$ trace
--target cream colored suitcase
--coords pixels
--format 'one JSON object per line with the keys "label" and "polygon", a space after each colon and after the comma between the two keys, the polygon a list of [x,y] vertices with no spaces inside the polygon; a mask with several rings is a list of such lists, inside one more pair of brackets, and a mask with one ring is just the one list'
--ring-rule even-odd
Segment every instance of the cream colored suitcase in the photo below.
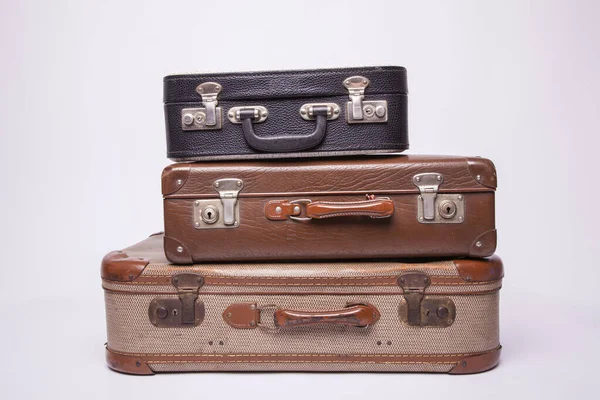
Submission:
{"label": "cream colored suitcase", "polygon": [[120,372],[135,374],[182,371],[400,371],[418,372],[475,373],[493,368],[499,361],[499,294],[504,268],[498,257],[413,263],[395,262],[346,262],[256,264],[249,263],[177,266],[169,264],[163,253],[163,234],[157,234],[129,248],[109,253],[102,261],[102,277],[105,294],[108,338],[106,354],[109,367]]}

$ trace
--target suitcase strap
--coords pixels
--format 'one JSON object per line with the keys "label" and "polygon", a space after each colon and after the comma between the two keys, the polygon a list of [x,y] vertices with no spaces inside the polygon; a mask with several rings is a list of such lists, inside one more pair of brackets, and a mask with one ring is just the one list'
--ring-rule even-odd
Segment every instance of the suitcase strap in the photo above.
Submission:
{"label": "suitcase strap", "polygon": [[300,221],[348,216],[367,216],[373,218],[389,218],[394,214],[395,206],[393,201],[386,197],[376,198],[371,195],[367,195],[367,200],[363,201],[347,202],[334,202],[318,201],[314,202],[309,199],[287,200],[274,200],[267,203],[265,207],[265,211],[266,217],[270,220],[283,220],[290,219]]}

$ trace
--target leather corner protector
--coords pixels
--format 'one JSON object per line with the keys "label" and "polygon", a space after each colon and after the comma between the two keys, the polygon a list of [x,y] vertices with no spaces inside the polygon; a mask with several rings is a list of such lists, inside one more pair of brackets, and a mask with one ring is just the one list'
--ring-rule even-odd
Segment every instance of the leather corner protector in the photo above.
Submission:
{"label": "leather corner protector", "polygon": [[190,164],[175,164],[168,166],[163,170],[161,179],[162,183],[162,191],[163,197],[174,193],[181,189],[185,184],[190,174],[191,168]]}
{"label": "leather corner protector", "polygon": [[493,255],[495,251],[497,243],[497,231],[494,229],[486,232],[477,237],[473,242],[470,249],[469,254],[470,257],[487,257]]}
{"label": "leather corner protector", "polygon": [[482,259],[458,259],[453,261],[458,273],[462,279],[468,282],[478,282],[495,281],[503,278],[504,274],[503,262],[499,256],[494,255],[490,257]]}
{"label": "leather corner protector", "polygon": [[142,358],[114,353],[107,347],[105,351],[107,364],[110,369],[124,373],[138,375],[154,375],[154,373],[148,365]]}
{"label": "leather corner protector", "polygon": [[135,280],[142,273],[144,269],[150,262],[149,258],[137,257],[132,257],[123,251],[112,251],[103,258],[101,265],[101,277],[106,280],[124,282],[129,282]]}
{"label": "leather corner protector", "polygon": [[177,264],[192,264],[193,261],[186,247],[182,243],[175,239],[167,236],[164,236],[164,249],[166,258],[172,263]]}
{"label": "leather corner protector", "polygon": [[241,329],[255,329],[260,321],[260,311],[256,304],[257,303],[234,303],[227,307],[223,314],[223,318],[227,324],[234,328]]}
{"label": "leather corner protector", "polygon": [[497,189],[497,178],[496,169],[492,161],[488,159],[477,157],[467,158],[467,160],[469,171],[475,181],[485,186],[493,189]]}
{"label": "leather corner protector", "polygon": [[499,346],[498,348],[490,352],[478,355],[467,357],[459,361],[453,369],[449,371],[449,374],[471,374],[484,372],[490,370],[498,365],[500,357],[502,346]]}

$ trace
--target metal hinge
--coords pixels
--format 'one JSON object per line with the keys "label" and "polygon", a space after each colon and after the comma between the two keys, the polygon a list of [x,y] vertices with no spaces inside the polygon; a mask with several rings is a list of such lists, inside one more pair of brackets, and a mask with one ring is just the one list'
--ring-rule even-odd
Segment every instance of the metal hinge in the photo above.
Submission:
{"label": "metal hinge", "polygon": [[424,173],[413,176],[413,183],[419,188],[420,194],[418,197],[418,209],[417,218],[420,223],[460,223],[464,222],[465,214],[465,207],[464,196],[459,194],[438,194],[439,188],[444,181],[443,175],[436,173]]}
{"label": "metal hinge", "polygon": [[364,101],[365,91],[370,82],[366,77],[358,76],[346,78],[343,83],[349,93],[350,100],[347,104],[347,121],[349,124],[360,123],[385,123],[388,119],[388,110],[387,101],[383,100],[374,100]]}
{"label": "metal hinge", "polygon": [[186,108],[181,111],[182,119],[182,129],[186,131],[201,130],[214,130],[222,128],[222,112],[221,107],[217,107],[218,103],[217,98],[222,89],[220,84],[213,82],[206,82],[201,84],[196,88],[196,92],[201,96],[202,100],[203,108]]}
{"label": "metal hinge", "polygon": [[205,312],[203,301],[198,301],[198,296],[200,288],[204,285],[204,278],[197,274],[191,273],[181,273],[173,276],[171,282],[178,292],[178,298],[158,298],[151,301],[148,312],[151,323],[158,327],[187,326],[185,325],[197,326],[203,321]]}
{"label": "metal hinge", "polygon": [[407,272],[398,277],[397,283],[403,290],[403,299],[400,304],[399,309],[399,316],[402,322],[412,326],[427,326],[446,327],[451,325],[454,321],[456,314],[456,308],[454,303],[449,297],[429,296],[424,295],[426,288],[431,284],[431,280],[425,273],[417,272]]}

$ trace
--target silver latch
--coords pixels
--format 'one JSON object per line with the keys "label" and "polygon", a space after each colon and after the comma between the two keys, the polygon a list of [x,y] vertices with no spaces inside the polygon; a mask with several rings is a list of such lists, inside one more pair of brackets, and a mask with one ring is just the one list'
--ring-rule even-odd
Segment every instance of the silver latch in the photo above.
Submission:
{"label": "silver latch", "polygon": [[388,110],[387,101],[383,100],[376,100],[364,101],[366,87],[367,88],[371,82],[366,77],[358,76],[354,76],[349,78],[345,79],[343,83],[349,93],[350,100],[347,104],[347,121],[349,124],[356,123],[383,123],[388,121]]}
{"label": "silver latch", "polygon": [[182,129],[190,131],[195,130],[204,130],[221,129],[222,125],[222,112],[221,107],[218,107],[218,102],[217,98],[222,89],[220,84],[213,82],[206,82],[201,84],[196,88],[196,92],[201,96],[202,100],[203,108],[186,108],[182,110]]}
{"label": "silver latch", "polygon": [[413,176],[413,183],[419,188],[420,194],[423,204],[423,214],[422,218],[426,220],[433,220],[435,217],[435,201],[439,187],[443,182],[443,176],[438,173],[424,173]]}
{"label": "silver latch", "polygon": [[240,179],[230,178],[228,179],[220,179],[214,182],[213,185],[214,189],[218,192],[223,206],[223,224],[226,226],[235,226],[239,225],[239,221],[236,220],[236,214],[239,215],[236,211],[236,207],[238,194],[243,188],[243,181]]}

